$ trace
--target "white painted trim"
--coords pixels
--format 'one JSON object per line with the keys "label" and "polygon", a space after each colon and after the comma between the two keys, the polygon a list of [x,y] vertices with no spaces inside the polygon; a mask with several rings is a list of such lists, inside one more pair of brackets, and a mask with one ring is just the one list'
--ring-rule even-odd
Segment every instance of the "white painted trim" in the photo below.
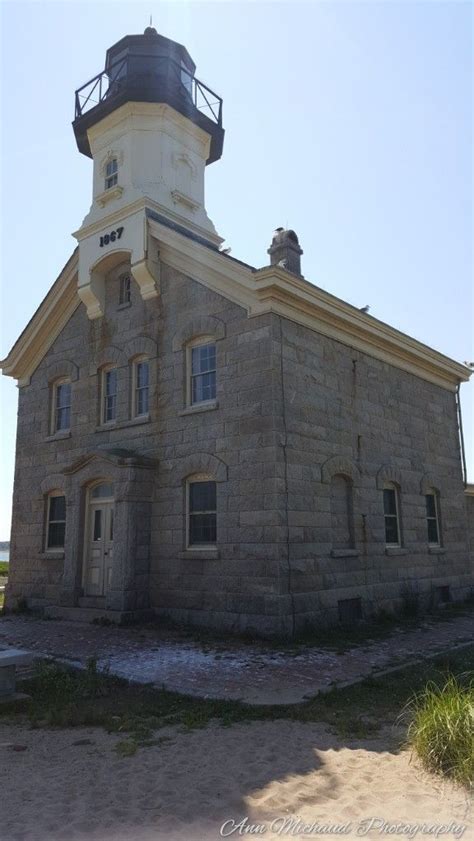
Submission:
{"label": "white painted trim", "polygon": [[196,410],[210,404],[215,404],[217,399],[217,358],[216,359],[216,367],[215,371],[216,377],[216,396],[207,400],[192,402],[192,351],[197,347],[208,345],[215,345],[217,357],[217,350],[216,339],[213,335],[204,335],[190,340],[186,346],[186,408]]}
{"label": "white painted trim", "polygon": [[436,542],[430,542],[428,539],[428,548],[441,548],[442,546],[441,523],[440,519],[439,500],[439,493],[436,488],[432,487],[426,491],[425,496],[425,506],[426,504],[426,496],[433,496],[434,500],[435,508],[435,518],[428,518],[428,514],[426,510],[425,515],[427,527],[429,519],[435,519],[437,527],[438,541]]}
{"label": "white painted trim", "polygon": [[159,240],[161,261],[180,271],[246,309],[249,316],[256,316],[269,312],[273,312],[387,363],[454,392],[459,382],[467,381],[472,373],[468,368],[367,314],[297,276],[277,267],[266,267],[257,271],[231,260],[219,253],[179,234],[150,219],[149,226],[151,234]]}
{"label": "white painted trim", "polygon": [[[385,542],[385,549],[402,549],[403,547],[400,511],[400,490],[395,482],[384,482],[382,492],[385,490],[393,490],[395,495],[397,532],[398,540],[396,543],[389,543]],[[383,509],[384,521],[384,531],[385,529],[385,519],[387,516],[392,517],[395,515],[385,515],[385,508]]]}
{"label": "white painted trim", "polygon": [[29,385],[32,375],[64,327],[81,303],[77,290],[78,249],[76,249],[69,260],[55,283],[45,297],[23,332],[18,339],[6,358],[0,362],[2,373],[6,376],[11,376],[16,378],[20,387]]}
{"label": "white painted trim", "polygon": [[[158,242],[160,260],[245,309],[249,317],[272,312],[414,375],[453,392],[459,383],[468,381],[472,371],[468,368],[339,299],[305,280],[277,267],[267,267],[256,271],[149,218],[148,231]],[[76,281],[78,258],[76,251],[26,329],[1,365],[4,374],[18,378],[20,386],[28,384],[32,374],[79,304]],[[141,287],[142,298],[154,297],[158,293],[157,282],[145,262],[132,265],[132,272]],[[80,239],[101,228],[102,222],[80,230]],[[155,204],[143,199],[136,203],[137,209]],[[114,225],[115,215],[110,215],[109,224]],[[122,210],[116,214],[117,220],[123,218]]]}
{"label": "white painted trim", "polygon": [[[207,473],[197,473],[186,477],[185,486],[185,547],[187,551],[205,552],[211,549],[217,549],[218,542],[217,541],[217,482],[215,476]],[[216,542],[204,544],[190,544],[189,538],[190,526],[190,485],[199,482],[214,482],[216,486]]]}

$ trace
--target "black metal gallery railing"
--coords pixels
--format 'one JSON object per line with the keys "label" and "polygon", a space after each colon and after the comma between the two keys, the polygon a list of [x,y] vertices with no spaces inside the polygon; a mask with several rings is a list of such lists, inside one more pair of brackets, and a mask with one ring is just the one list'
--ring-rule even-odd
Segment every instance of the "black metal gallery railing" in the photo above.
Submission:
{"label": "black metal gallery railing", "polygon": [[77,90],[75,94],[75,117],[79,118],[96,106],[127,90],[137,89],[141,86],[149,88],[153,86],[158,90],[160,85],[170,86],[197,109],[218,125],[222,126],[222,99],[214,92],[196,78],[183,66],[169,58],[146,55],[128,54],[111,65]]}

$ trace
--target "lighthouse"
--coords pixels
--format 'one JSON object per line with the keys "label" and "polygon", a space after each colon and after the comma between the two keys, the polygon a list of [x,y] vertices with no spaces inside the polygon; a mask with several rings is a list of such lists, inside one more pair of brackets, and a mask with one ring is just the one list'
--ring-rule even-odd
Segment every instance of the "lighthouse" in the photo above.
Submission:
{"label": "lighthouse", "polygon": [[107,50],[104,69],[76,91],[73,128],[79,152],[93,159],[92,204],[79,229],[74,234],[79,244],[79,270],[78,291],[91,320],[104,315],[105,273],[128,257],[131,272],[145,300],[159,295],[159,247],[148,235],[147,219],[154,218],[217,249],[222,241],[205,209],[205,167],[221,158],[223,148],[222,99],[195,76],[196,66],[185,47],[161,35],[150,25],[142,35],[127,35]]}

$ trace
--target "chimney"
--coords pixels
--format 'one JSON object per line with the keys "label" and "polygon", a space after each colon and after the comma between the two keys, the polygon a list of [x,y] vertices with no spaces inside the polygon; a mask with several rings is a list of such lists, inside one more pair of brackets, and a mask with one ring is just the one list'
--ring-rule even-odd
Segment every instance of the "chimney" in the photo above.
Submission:
{"label": "chimney", "polygon": [[267,252],[270,256],[270,262],[272,266],[277,266],[283,268],[296,275],[301,276],[301,262],[300,258],[303,253],[296,234],[293,230],[289,230],[279,227],[274,234],[271,245]]}

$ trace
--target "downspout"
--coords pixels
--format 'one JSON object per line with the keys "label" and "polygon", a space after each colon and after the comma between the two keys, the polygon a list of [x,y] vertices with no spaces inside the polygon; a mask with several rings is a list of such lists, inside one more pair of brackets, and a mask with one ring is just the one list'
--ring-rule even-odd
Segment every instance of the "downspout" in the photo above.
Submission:
{"label": "downspout", "polygon": [[462,417],[460,394],[460,381],[456,388],[456,404],[457,414],[458,430],[460,445],[463,481],[464,487],[467,487],[467,472],[465,448]]}

